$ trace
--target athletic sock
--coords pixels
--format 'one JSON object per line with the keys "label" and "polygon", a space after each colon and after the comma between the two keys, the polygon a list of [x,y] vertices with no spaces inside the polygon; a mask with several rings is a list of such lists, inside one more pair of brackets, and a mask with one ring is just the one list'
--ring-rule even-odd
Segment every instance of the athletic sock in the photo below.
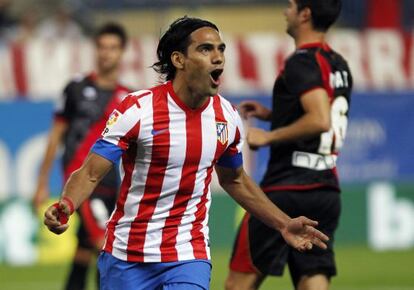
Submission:
{"label": "athletic sock", "polygon": [[88,265],[81,264],[76,262],[72,264],[72,268],[69,275],[65,289],[66,290],[84,290],[85,288],[86,280],[88,269]]}

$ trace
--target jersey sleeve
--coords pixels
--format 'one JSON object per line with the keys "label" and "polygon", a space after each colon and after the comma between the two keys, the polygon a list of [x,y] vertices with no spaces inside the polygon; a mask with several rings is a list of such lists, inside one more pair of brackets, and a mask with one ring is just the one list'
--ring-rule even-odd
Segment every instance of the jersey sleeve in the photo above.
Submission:
{"label": "jersey sleeve", "polygon": [[54,112],[55,120],[65,121],[69,121],[74,114],[75,108],[75,104],[74,95],[71,93],[73,84],[69,83],[65,88],[63,91],[61,96],[57,100],[55,104]]}
{"label": "jersey sleeve", "polygon": [[323,88],[324,85],[320,68],[315,58],[312,54],[303,52],[298,52],[287,60],[285,67],[285,80],[286,86],[289,91],[292,95],[296,95],[300,96],[305,93],[315,88]]}
{"label": "jersey sleeve", "polygon": [[242,121],[236,109],[235,112],[235,124],[236,126],[234,140],[229,146],[219,159],[217,165],[224,167],[233,168],[237,168],[243,165],[242,150],[245,138],[244,133],[245,135]]}
{"label": "jersey sleeve", "polygon": [[92,148],[91,152],[95,153],[115,163],[119,160],[121,156],[129,147],[131,143],[137,142],[139,131],[141,114],[142,112],[139,104],[134,96],[128,95],[117,108],[112,112],[107,121],[106,127],[102,133],[102,138],[98,140]]}

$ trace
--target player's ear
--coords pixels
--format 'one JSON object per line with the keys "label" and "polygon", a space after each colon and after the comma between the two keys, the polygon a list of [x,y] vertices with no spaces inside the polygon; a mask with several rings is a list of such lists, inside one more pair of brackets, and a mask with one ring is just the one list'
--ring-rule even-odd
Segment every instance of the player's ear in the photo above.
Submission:
{"label": "player's ear", "polygon": [[174,66],[178,69],[183,69],[184,67],[184,57],[183,53],[182,53],[178,51],[174,51],[171,55],[171,61]]}
{"label": "player's ear", "polygon": [[303,8],[300,12],[301,20],[304,22],[311,21],[312,13],[311,9],[308,7]]}

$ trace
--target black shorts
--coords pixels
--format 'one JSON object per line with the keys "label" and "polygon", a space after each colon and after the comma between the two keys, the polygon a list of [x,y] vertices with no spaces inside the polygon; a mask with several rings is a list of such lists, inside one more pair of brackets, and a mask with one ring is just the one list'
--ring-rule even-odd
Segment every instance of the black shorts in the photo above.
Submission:
{"label": "black shorts", "polygon": [[95,249],[97,245],[104,237],[105,233],[106,223],[115,207],[117,195],[117,188],[109,187],[99,185],[92,194],[89,199],[82,203],[82,204],[77,211],[80,219],[78,231],[77,233],[78,243],[80,247],[88,249]]}
{"label": "black shorts", "polygon": [[330,237],[327,250],[323,250],[315,247],[310,251],[302,253],[288,246],[279,232],[272,229],[267,226],[254,217],[246,213],[241,224],[234,244],[230,267],[233,271],[249,273],[258,273],[264,275],[271,275],[280,276],[283,274],[284,266],[288,264],[292,279],[296,286],[302,275],[324,274],[329,278],[336,275],[336,268],[333,249],[334,234],[338,224],[341,208],[340,193],[329,189],[316,189],[305,191],[275,191],[266,195],[280,208],[290,216],[295,217],[303,215],[319,222],[318,229]]}

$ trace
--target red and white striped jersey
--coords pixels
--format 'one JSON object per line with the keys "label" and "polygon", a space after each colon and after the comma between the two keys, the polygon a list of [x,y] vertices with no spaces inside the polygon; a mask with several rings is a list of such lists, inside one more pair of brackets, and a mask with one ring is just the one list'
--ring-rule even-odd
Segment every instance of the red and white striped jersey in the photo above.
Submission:
{"label": "red and white striped jersey", "polygon": [[241,151],[243,140],[243,131],[241,119],[236,110],[229,102],[219,95],[210,98],[202,107],[193,110],[183,103],[174,92],[171,81],[159,86],[130,94],[112,114],[103,133],[103,138],[95,144],[91,151],[115,162],[122,153],[121,173],[122,181],[117,205],[108,223],[104,250],[125,261],[142,262],[166,262],[196,259],[210,259],[208,218],[211,199],[210,185],[214,164],[236,168],[242,165]]}

